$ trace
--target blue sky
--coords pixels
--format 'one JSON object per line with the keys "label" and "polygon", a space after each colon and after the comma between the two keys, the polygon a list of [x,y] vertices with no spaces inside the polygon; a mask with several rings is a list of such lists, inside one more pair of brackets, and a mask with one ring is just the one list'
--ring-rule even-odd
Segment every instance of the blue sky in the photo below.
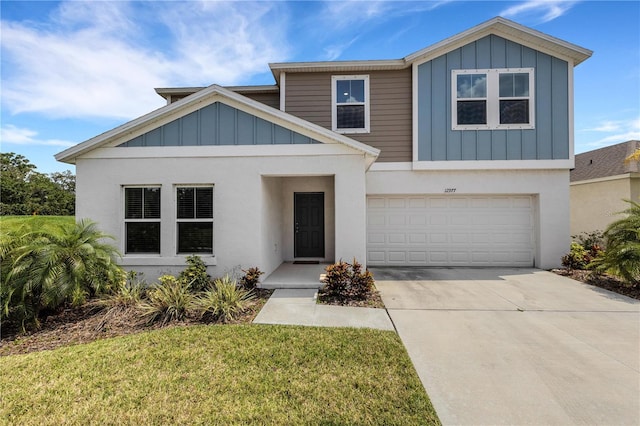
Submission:
{"label": "blue sky", "polygon": [[156,87],[205,86],[215,83],[225,85],[274,84],[268,62],[376,59],[398,59],[499,15],[595,52],[592,57],[575,68],[575,149],[578,153],[640,137],[640,1],[422,1],[228,2],[194,1],[182,2],[72,1],[66,2],[0,1],[1,6],[1,97],[0,151],[21,153],[45,173],[75,168],[54,160],[53,154],[164,105],[164,101],[152,90]]}

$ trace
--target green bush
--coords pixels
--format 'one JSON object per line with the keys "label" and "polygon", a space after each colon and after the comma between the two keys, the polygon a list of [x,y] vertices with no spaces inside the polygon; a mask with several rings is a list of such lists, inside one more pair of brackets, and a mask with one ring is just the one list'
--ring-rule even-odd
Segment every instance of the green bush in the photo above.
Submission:
{"label": "green bush", "polygon": [[604,232],[604,236],[606,243],[606,250],[592,262],[590,266],[598,272],[604,272],[613,274],[622,278],[628,283],[634,285],[640,285],[640,204],[629,200],[625,200],[631,206],[619,214],[626,214],[625,218],[616,221],[610,224]]}
{"label": "green bush", "polygon": [[571,244],[569,253],[568,253],[562,257],[562,265],[571,270],[581,270],[585,269],[592,259],[589,252],[580,244],[576,242],[572,242]]}
{"label": "green bush", "polygon": [[256,287],[259,282],[260,276],[264,274],[264,272],[260,271],[258,267],[253,267],[246,270],[242,270],[244,273],[243,277],[241,277],[240,281],[240,285],[244,288],[248,290],[252,290],[256,288]]}
{"label": "green bush", "polygon": [[578,243],[588,251],[592,253],[590,254],[594,257],[601,251],[603,251],[605,244],[604,236],[602,232],[598,230],[591,232],[583,232],[577,235],[572,236],[572,239]]}
{"label": "green bush", "polygon": [[245,311],[249,302],[254,299],[253,293],[238,287],[236,281],[226,275],[222,278],[219,278],[213,281],[212,285],[197,298],[195,303],[196,309],[201,318],[208,318],[224,322],[228,322],[234,320],[240,314]]}
{"label": "green bush", "polygon": [[188,284],[193,291],[203,291],[208,287],[211,281],[211,277],[207,273],[207,267],[201,258],[196,255],[191,255],[186,258],[187,268],[179,274],[178,279],[184,284]]}
{"label": "green bush", "polygon": [[83,304],[88,298],[108,291],[123,278],[124,272],[114,261],[119,255],[115,247],[102,241],[111,237],[99,231],[96,224],[88,220],[82,220],[71,226],[60,226],[53,230],[49,229],[34,231],[26,227],[17,227],[1,232],[0,237],[0,296],[1,304],[0,319],[7,319],[20,322],[24,331],[26,324],[39,325],[40,311],[56,309],[66,303],[77,305]]}
{"label": "green bush", "polygon": [[117,312],[137,307],[146,297],[147,284],[140,279],[136,271],[129,271],[126,278],[117,284],[111,292],[100,297],[94,304],[106,308],[110,311]]}
{"label": "green bush", "polygon": [[167,322],[184,320],[193,312],[195,297],[191,291],[190,286],[170,275],[164,275],[158,278],[160,283],[147,290],[147,300],[143,301],[139,306],[143,316],[148,323],[160,322],[164,326]]}
{"label": "green bush", "polygon": [[336,297],[354,299],[364,299],[371,293],[374,287],[374,281],[373,276],[368,270],[362,271],[362,266],[354,259],[352,264],[342,261],[329,265],[326,269],[324,284],[321,290],[322,295],[332,297]]}

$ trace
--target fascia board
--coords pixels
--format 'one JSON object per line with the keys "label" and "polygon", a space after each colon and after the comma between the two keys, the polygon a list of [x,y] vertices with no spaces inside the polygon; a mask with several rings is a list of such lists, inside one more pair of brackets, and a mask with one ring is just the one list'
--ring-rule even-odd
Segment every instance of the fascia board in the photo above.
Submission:
{"label": "fascia board", "polygon": [[423,63],[488,35],[494,34],[567,61],[575,66],[588,58],[592,55],[592,51],[524,26],[503,18],[497,17],[469,29],[407,56],[403,59],[408,63]]}
{"label": "fascia board", "polygon": [[394,59],[392,60],[369,60],[347,61],[330,61],[308,62],[268,63],[278,86],[280,83],[280,72],[354,72],[384,70],[395,70],[407,68],[410,65],[403,59]]}
{"label": "fascia board", "polygon": [[212,85],[181,100],[156,110],[61,152],[55,155],[56,160],[73,164],[76,157],[98,147],[105,145],[123,135],[132,134],[150,126],[169,117],[174,119],[180,116],[182,111],[188,111],[208,100],[213,100],[216,95],[231,101],[229,105],[250,113],[260,112],[262,118],[280,121],[288,127],[292,125],[308,136],[326,143],[340,143],[362,152],[375,158],[380,154],[379,150],[296,117],[263,104],[217,85]]}

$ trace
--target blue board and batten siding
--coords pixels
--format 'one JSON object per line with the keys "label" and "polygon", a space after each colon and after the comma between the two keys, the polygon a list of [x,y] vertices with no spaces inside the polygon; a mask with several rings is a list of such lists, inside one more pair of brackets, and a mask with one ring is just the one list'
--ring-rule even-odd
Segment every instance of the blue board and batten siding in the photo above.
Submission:
{"label": "blue board and batten siding", "polygon": [[315,140],[275,124],[219,102],[217,102],[159,127],[122,144],[118,147],[195,146],[230,145],[261,145],[284,144],[305,144],[320,143]]}
{"label": "blue board and batten siding", "polygon": [[[494,35],[490,35],[418,66],[418,160],[423,161],[569,159],[569,100],[568,63],[562,60]],[[524,130],[452,130],[451,103],[452,69],[493,69],[497,68],[535,68],[535,128]]]}

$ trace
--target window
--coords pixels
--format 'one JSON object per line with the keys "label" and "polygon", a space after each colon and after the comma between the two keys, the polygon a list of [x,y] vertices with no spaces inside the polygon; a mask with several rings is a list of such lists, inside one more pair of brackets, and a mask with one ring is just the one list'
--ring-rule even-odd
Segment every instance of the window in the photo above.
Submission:
{"label": "window", "polygon": [[177,253],[213,253],[213,187],[178,187],[176,191],[177,221]]}
{"label": "window", "polygon": [[332,130],[340,133],[369,133],[369,75],[362,76],[332,76]]}
{"label": "window", "polygon": [[149,253],[160,254],[160,210],[161,192],[160,187],[124,187],[125,197],[125,216],[125,253]]}
{"label": "window", "polygon": [[514,129],[534,129],[534,115],[533,98],[534,72],[532,68],[517,69],[463,70],[452,70],[452,130]]}

